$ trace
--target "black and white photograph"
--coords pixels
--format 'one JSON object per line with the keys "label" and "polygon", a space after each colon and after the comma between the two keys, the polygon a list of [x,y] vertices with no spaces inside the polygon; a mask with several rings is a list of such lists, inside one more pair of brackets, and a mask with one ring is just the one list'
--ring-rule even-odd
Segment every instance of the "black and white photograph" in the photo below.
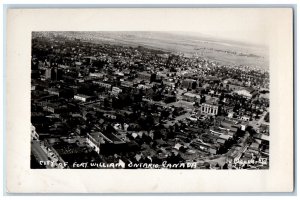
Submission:
{"label": "black and white photograph", "polygon": [[160,193],[292,192],[294,188],[294,111],[293,90],[294,77],[293,20],[294,12],[293,8],[130,8],[8,9],[7,14],[6,90],[7,116],[5,129],[7,184],[8,191],[15,193]]}
{"label": "black and white photograph", "polygon": [[44,32],[32,32],[31,80],[31,168],[55,168],[88,169],[92,168],[159,169],[165,168],[176,169],[251,169],[257,170],[269,168],[269,122],[269,76],[268,47],[264,45],[233,41],[210,37],[200,33],[180,32],[121,32],[117,31],[111,32]]}

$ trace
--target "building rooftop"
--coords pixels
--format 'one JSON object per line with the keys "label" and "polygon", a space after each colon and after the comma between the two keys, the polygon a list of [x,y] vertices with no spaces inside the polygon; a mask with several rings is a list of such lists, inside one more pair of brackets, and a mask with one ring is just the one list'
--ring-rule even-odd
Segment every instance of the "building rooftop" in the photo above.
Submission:
{"label": "building rooftop", "polygon": [[77,94],[73,96],[77,96],[85,98],[88,98],[92,97],[87,95],[81,94]]}
{"label": "building rooftop", "polygon": [[195,98],[195,97],[199,99],[200,97],[200,95],[188,92],[187,92],[183,95],[185,96],[193,98]]}
{"label": "building rooftop", "polygon": [[98,143],[104,143],[104,138],[103,140],[102,133],[100,132],[92,132],[88,134]]}
{"label": "building rooftop", "polygon": [[227,140],[232,137],[230,135],[226,135],[222,134],[219,136],[219,138]]}
{"label": "building rooftop", "polygon": [[214,105],[218,105],[218,99],[216,98],[206,96],[206,100],[205,104]]}

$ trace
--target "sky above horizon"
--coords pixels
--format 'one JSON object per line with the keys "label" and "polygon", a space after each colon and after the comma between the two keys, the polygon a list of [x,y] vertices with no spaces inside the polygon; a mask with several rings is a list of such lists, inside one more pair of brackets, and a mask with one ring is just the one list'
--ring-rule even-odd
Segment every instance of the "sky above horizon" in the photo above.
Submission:
{"label": "sky above horizon", "polygon": [[[59,19],[54,26],[56,31],[64,31],[68,30],[77,31],[151,31],[174,32],[184,32],[191,35],[208,36],[212,38],[229,40],[258,45],[268,47],[276,42],[273,38],[282,33],[281,28],[277,25],[283,23],[285,18],[292,17],[292,9],[252,8],[205,8],[201,9],[197,8],[177,8],[171,9],[165,8],[157,9],[145,8],[141,9],[135,8],[130,9],[121,9],[85,10],[81,16],[77,15],[75,22],[69,21],[67,16],[72,16],[76,14],[76,10],[66,10],[56,13]],[[67,29],[64,23],[70,24]],[[34,12],[31,17],[35,17]]]}

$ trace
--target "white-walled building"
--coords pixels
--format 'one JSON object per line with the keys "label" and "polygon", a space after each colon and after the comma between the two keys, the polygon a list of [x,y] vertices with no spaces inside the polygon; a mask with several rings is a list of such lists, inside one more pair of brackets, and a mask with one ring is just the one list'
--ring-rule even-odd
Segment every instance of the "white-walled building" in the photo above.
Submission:
{"label": "white-walled building", "polygon": [[243,88],[236,90],[233,92],[239,95],[247,98],[250,99],[256,95],[257,93],[254,89],[250,88]]}
{"label": "white-walled building", "polygon": [[219,108],[217,104],[203,103],[200,106],[200,112],[203,114],[216,115],[218,114],[218,110]]}
{"label": "white-walled building", "polygon": [[36,129],[32,124],[31,127],[31,140],[39,140],[39,136],[36,131]]}
{"label": "white-walled building", "polygon": [[94,132],[92,133],[88,133],[87,136],[87,141],[88,145],[94,149],[99,155],[100,153],[100,149],[101,143],[104,143],[104,141],[102,137],[102,134],[99,132]]}
{"label": "white-walled building", "polygon": [[89,96],[81,94],[78,94],[74,95],[74,97],[75,100],[81,100],[79,101],[85,102],[89,101],[93,98],[90,96]]}

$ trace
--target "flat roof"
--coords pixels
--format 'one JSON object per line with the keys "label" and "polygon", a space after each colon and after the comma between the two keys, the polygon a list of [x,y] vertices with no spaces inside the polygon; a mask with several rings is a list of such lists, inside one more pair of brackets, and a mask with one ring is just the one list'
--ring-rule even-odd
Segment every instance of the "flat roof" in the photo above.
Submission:
{"label": "flat roof", "polygon": [[74,98],[76,96],[87,98],[92,97],[87,95],[81,94],[76,94],[75,96],[74,94]]}
{"label": "flat roof", "polygon": [[219,138],[227,140],[232,137],[230,135],[226,135],[222,134],[219,136]]}
{"label": "flat roof", "polygon": [[97,143],[103,143],[103,140],[101,132],[90,132],[92,133],[87,133],[95,140],[96,140]]}
{"label": "flat roof", "polygon": [[188,92],[184,94],[184,96],[193,97],[200,98],[200,95]]}

